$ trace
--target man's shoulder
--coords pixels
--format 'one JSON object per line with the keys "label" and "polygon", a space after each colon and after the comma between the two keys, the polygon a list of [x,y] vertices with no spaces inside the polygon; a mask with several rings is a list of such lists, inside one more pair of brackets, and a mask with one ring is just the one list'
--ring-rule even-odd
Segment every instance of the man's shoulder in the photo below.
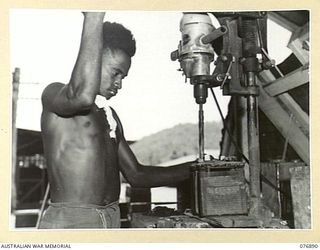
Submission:
{"label": "man's shoulder", "polygon": [[43,90],[41,96],[41,100],[43,107],[44,110],[46,110],[54,101],[57,95],[65,85],[66,84],[64,84],[60,82],[55,82],[48,84]]}
{"label": "man's shoulder", "polygon": [[58,91],[59,91],[66,85],[60,82],[54,82],[49,84],[43,89],[41,97],[42,102],[43,102],[47,99],[52,97],[56,95]]}
{"label": "man's shoulder", "polygon": [[42,96],[49,92],[52,92],[57,90],[60,89],[66,85],[60,82],[54,82],[49,84],[43,89]]}

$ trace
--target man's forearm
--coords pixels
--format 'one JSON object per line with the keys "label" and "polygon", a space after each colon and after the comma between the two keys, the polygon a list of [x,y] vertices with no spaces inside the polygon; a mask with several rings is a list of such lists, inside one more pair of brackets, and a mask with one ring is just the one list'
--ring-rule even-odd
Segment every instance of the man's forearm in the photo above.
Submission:
{"label": "man's forearm", "polygon": [[68,86],[68,97],[71,99],[76,98],[85,99],[88,103],[93,102],[96,95],[98,93],[101,79],[101,63],[102,59],[103,39],[103,23],[104,13],[99,13],[89,12],[84,14],[84,19],[82,35],[80,48],[77,60],[73,70],[69,85]]}
{"label": "man's forearm", "polygon": [[181,164],[179,165],[166,167],[144,166],[139,166],[138,170],[135,175],[132,185],[138,187],[149,187],[170,186],[176,186],[180,183],[184,181],[189,179],[190,175],[190,167],[185,164]]}

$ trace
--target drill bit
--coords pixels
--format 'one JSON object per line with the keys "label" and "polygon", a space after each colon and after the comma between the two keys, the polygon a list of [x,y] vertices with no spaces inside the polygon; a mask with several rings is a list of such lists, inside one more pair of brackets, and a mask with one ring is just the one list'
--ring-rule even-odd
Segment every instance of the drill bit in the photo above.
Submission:
{"label": "drill bit", "polygon": [[199,125],[198,123],[199,129],[199,162],[204,162],[204,119],[203,104],[199,104]]}

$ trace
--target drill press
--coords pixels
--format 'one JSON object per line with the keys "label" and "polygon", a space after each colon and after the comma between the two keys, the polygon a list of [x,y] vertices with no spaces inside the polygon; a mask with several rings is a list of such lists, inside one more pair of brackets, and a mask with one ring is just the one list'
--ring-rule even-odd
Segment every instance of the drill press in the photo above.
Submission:
{"label": "drill press", "polygon": [[[244,177],[243,162],[206,161],[204,150],[204,121],[203,106],[206,102],[209,88],[220,86],[223,90],[223,95],[235,95],[247,97],[247,120],[249,154],[250,186],[250,208],[249,213],[254,216],[259,216],[260,182],[260,167],[259,140],[257,104],[258,88],[256,84],[256,75],[263,65],[258,60],[257,55],[266,43],[262,38],[259,21],[264,19],[265,12],[237,12],[213,13],[221,25],[218,29],[214,27],[208,14],[188,12],[183,14],[180,24],[181,40],[176,51],[171,52],[171,60],[179,60],[181,69],[194,88],[194,96],[199,108],[198,124],[199,128],[199,155],[198,162],[195,166],[194,189],[197,210],[201,216],[228,214],[247,214],[246,194],[244,190]],[[215,52],[212,45],[218,38],[222,43],[222,48],[215,62],[214,58]],[[235,204],[229,201],[235,201],[238,196],[243,197],[238,202],[238,209],[234,209]],[[214,61],[215,65],[214,71],[210,74],[210,64]]]}

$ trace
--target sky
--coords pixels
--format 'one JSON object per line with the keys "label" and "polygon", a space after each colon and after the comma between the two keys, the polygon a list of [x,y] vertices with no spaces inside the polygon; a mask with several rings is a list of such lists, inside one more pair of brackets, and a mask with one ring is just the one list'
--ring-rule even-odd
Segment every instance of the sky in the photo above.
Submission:
{"label": "sky", "polygon": [[[117,95],[110,100],[110,104],[117,112],[122,122],[127,140],[137,140],[164,129],[183,123],[198,123],[198,107],[193,97],[193,89],[189,82],[185,83],[185,77],[178,71],[179,63],[170,61],[170,53],[177,49],[178,43],[182,36],[179,30],[179,23],[183,12],[161,11],[106,11],[105,21],[122,23],[126,27],[132,31],[136,40],[137,50],[132,60],[132,65],[128,76],[124,79],[122,88]],[[17,115],[17,127],[40,131],[40,117],[42,109],[40,99],[43,88],[53,82],[68,82],[78,53],[83,20],[83,16],[80,10],[10,9],[10,44],[11,72],[18,66],[21,71]],[[268,43],[269,55],[279,63],[283,60],[292,52],[286,47],[291,34],[272,22],[268,20]],[[220,117],[210,92],[204,108],[205,121],[221,121]],[[226,114],[229,97],[223,96],[220,89],[216,87],[215,92],[224,114]],[[218,22],[212,17],[213,24],[218,27]]]}

